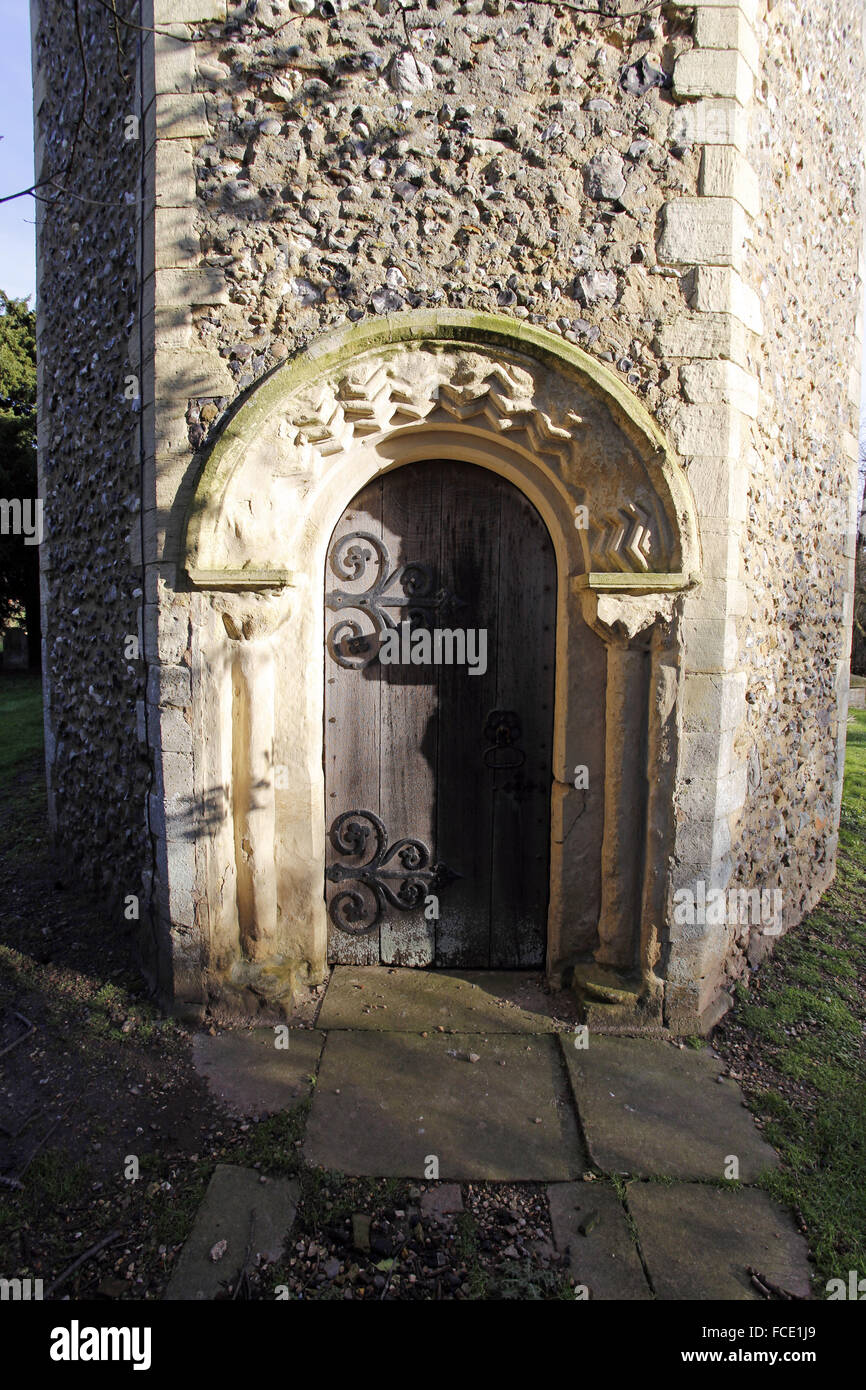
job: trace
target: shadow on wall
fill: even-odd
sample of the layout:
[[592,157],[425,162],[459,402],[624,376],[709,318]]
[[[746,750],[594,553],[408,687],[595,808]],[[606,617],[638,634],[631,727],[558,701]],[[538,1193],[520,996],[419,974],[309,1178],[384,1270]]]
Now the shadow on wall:
[[[192,795],[175,799],[173,803],[171,838],[195,842],[204,832],[209,834],[219,828],[230,824],[232,808],[230,791],[221,785],[207,790],[201,795]],[[250,785],[250,810],[264,809],[268,801],[274,794],[274,782],[260,779]]]

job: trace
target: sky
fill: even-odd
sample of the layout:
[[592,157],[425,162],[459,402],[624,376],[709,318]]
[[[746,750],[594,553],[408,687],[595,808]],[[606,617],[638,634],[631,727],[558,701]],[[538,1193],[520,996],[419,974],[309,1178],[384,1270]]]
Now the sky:
[[[30,186],[33,182],[32,113],[29,8],[28,0],[0,0],[0,143],[0,197]],[[35,296],[35,205],[31,196],[0,205],[0,288],[13,297]]]

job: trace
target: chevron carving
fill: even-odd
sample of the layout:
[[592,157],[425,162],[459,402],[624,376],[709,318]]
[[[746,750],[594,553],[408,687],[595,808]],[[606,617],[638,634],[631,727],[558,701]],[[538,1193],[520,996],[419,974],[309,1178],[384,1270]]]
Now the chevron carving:
[[[419,346],[413,350],[382,351],[355,361],[337,378],[307,386],[290,403],[279,432],[295,451],[295,466],[315,476],[324,471],[328,458],[362,440],[368,443],[423,423],[459,423],[507,437],[530,455],[541,460],[562,480],[576,479],[581,473],[581,441],[586,439],[589,427],[560,381],[553,381],[544,366],[498,360],[478,350],[437,350]],[[593,506],[593,486],[588,486],[590,563],[594,571],[639,572],[667,568],[669,541],[663,526],[630,496],[637,481],[637,468],[634,478],[611,476],[605,480],[604,499]]]

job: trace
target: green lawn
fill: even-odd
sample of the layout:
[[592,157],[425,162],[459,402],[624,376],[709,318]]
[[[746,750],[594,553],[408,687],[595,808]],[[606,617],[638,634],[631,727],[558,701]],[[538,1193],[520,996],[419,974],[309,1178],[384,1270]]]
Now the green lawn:
[[829,1278],[846,1278],[851,1268],[866,1276],[866,711],[853,711],[849,725],[837,879],[816,910],[780,942],[776,951],[754,978],[749,990],[741,989],[735,1010],[718,1031],[715,1040],[721,1051],[742,1066],[743,1046],[748,1049],[743,1085],[751,1108],[764,1122],[766,1135],[780,1152],[783,1167],[764,1182],[769,1192],[801,1213],[816,1266],[816,1293],[821,1297]]
[[41,679],[39,675],[26,672],[5,672],[0,669],[0,788],[5,787],[18,763],[39,753],[43,747],[43,733]]

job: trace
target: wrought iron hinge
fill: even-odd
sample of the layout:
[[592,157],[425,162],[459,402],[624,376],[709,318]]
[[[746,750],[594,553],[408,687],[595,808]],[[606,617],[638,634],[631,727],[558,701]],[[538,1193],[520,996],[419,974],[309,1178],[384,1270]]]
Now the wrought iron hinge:
[[[336,926],[350,934],[363,934],[375,926],[387,904],[403,912],[423,907],[428,895],[436,892],[461,875],[439,862],[431,862],[432,853],[423,842],[415,838],[402,838],[389,848],[387,831],[381,819],[369,810],[353,810],[341,814],[330,829],[329,837],[334,848],[340,854],[359,857],[365,854],[372,834],[375,843],[374,853],[364,864],[357,866],[338,864],[327,867],[326,876],[333,883],[354,882],[368,889],[366,896],[358,889],[344,889],[334,895],[329,904],[329,913]],[[386,867],[396,859],[401,867]]]
[[377,571],[375,578],[367,589],[353,592],[339,587],[326,594],[326,607],[333,611],[354,610],[364,615],[373,630],[367,632],[356,618],[340,618],[331,628],[327,637],[328,651],[335,662],[347,669],[362,669],[376,659],[385,633],[399,630],[399,624],[387,615],[386,609],[400,609],[399,622],[409,621],[414,626],[430,627],[433,615],[447,617],[465,604],[451,592],[435,585],[434,573],[429,566],[415,562],[408,562],[395,568],[386,545],[372,534],[359,531],[343,536],[333,544],[328,559],[330,569],[341,580],[357,580],[364,576],[369,562],[375,559]]

